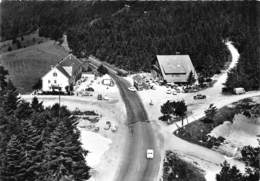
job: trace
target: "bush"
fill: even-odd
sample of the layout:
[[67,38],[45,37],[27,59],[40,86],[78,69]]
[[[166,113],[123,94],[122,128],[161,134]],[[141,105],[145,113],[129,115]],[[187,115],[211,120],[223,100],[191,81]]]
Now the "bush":
[[252,146],[246,146],[244,147],[243,147],[241,151],[242,159],[242,160],[246,162],[246,164],[253,167],[258,168],[260,167],[259,164],[259,156],[258,156],[260,153],[260,147],[253,148]]
[[108,73],[108,69],[104,66],[102,64],[98,67],[97,71],[102,75],[107,74]]
[[163,180],[168,181],[174,181],[172,180],[181,181],[190,181],[192,177],[192,181],[205,181],[205,179],[203,175],[199,169],[190,163],[186,162],[178,157],[177,154],[174,153],[170,151],[166,151],[166,156],[164,160],[163,167]]

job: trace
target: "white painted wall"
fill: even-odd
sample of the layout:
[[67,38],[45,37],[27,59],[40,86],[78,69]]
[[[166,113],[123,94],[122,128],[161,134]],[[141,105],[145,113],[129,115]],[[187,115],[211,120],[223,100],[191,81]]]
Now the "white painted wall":
[[[64,92],[66,91],[65,87],[68,86],[69,86],[69,78],[67,77],[62,73],[55,67],[53,68],[51,69],[53,70],[51,70],[46,74],[42,77],[42,90],[45,91],[52,91],[51,86],[52,85],[60,86]],[[58,75],[56,76],[52,75],[55,73]],[[55,82],[56,80],[56,84]]]

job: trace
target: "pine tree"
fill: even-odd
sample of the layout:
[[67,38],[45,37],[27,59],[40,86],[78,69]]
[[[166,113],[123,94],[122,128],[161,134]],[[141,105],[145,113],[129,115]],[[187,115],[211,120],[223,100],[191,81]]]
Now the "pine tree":
[[22,128],[23,126],[22,132],[20,136],[21,143],[23,144],[24,149],[26,153],[26,156],[28,161],[26,167],[26,176],[28,181],[35,181],[38,176],[38,175],[42,170],[42,166],[43,154],[42,147],[43,141],[41,135],[37,130],[35,127],[33,127],[29,121],[24,121],[22,124]]
[[8,71],[3,68],[5,67],[1,66],[0,67],[0,92],[4,90],[5,90],[6,86],[7,86],[6,77],[8,75]]
[[5,181],[11,181],[26,180],[25,177],[27,161],[26,159],[26,155],[22,146],[18,138],[14,135],[13,135],[10,140],[7,146],[4,159],[0,171],[0,178]]
[[29,103],[24,101],[23,99],[22,101],[20,101],[15,111],[14,112],[15,116],[19,119],[25,119],[29,118],[32,112],[32,110]]
[[[89,178],[89,173],[88,175],[89,167],[86,166],[83,154],[84,153],[81,147],[79,142],[75,142],[77,141],[73,135],[73,131],[68,129],[61,121],[58,126],[51,135],[49,142],[46,144],[45,149],[46,154],[45,159],[45,174],[47,178],[52,178],[52,180],[57,180],[57,181],[66,176],[70,177],[73,176],[77,180],[81,180]],[[78,136],[77,137],[78,140]]]
[[37,112],[39,112],[43,111],[43,104],[42,106],[43,102],[39,102],[37,97],[33,97],[31,104],[32,109]]
[[196,80],[192,71],[189,73],[189,75],[187,79],[187,84],[190,85],[194,84],[196,81]]
[[4,96],[3,104],[3,108],[5,112],[5,114],[9,115],[13,114],[16,109],[19,102],[18,94],[16,89],[11,81],[9,80],[7,83],[6,90]]

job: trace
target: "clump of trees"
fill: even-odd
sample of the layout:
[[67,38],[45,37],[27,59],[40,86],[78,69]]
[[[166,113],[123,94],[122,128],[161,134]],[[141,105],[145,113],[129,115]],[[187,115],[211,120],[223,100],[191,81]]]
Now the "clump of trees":
[[79,139],[80,133],[76,126],[76,120],[72,117],[70,112],[65,106],[61,106],[58,104],[53,105],[52,107],[44,108],[42,104],[35,96],[30,104],[22,100],[18,97],[18,93],[11,81],[7,81],[6,78],[8,72],[0,65],[0,180],[26,180],[30,181],[39,180],[48,180],[59,181],[63,179],[76,180],[85,180],[89,178],[89,167],[86,165],[85,158],[87,151],[82,149]]
[[102,64],[98,67],[97,71],[102,75],[104,75],[108,73],[108,69],[103,65]]
[[212,123],[215,116],[217,112],[217,110],[216,106],[213,105],[215,104],[210,104],[209,108],[203,112],[205,112],[205,119],[204,117],[203,122],[208,123]]
[[172,122],[173,115],[179,118],[182,122],[182,127],[183,125],[183,121],[186,116],[187,112],[187,105],[186,105],[184,100],[178,101],[169,101],[169,100],[161,106],[161,113],[164,115],[159,118],[159,119],[163,121]]
[[259,158],[260,151],[260,147],[257,147],[255,148],[249,145],[244,147],[243,147],[241,151],[242,159],[242,160],[247,163],[246,164],[252,167],[254,167],[260,169],[260,156]]
[[163,180],[168,181],[173,181],[171,180],[180,181],[190,181],[191,179],[194,181],[205,181],[205,179],[202,173],[201,174],[202,171],[198,169],[198,168],[191,164],[186,162],[178,157],[177,154],[176,154],[171,151],[166,151],[166,154],[163,165]]
[[259,181],[259,170],[250,168],[246,168],[246,170],[244,174],[241,173],[239,169],[238,170],[236,166],[230,166],[227,161],[224,161],[223,164],[221,164],[222,169],[221,170],[216,176],[216,180],[219,181],[254,181]]

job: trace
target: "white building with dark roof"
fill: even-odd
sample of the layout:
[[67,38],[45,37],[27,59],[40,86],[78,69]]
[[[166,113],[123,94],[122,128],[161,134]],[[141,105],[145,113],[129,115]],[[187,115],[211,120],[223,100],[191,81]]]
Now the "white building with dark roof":
[[51,91],[60,89],[61,91],[66,92],[66,87],[68,87],[71,85],[75,84],[76,81],[80,78],[83,68],[83,62],[75,57],[74,55],[70,54],[64,58],[56,65],[51,67],[51,70],[45,74],[42,78],[42,90],[45,91]]
[[190,72],[192,72],[196,80],[197,78],[197,74],[190,58],[189,55],[157,55],[157,61],[154,67],[159,77],[168,83],[186,83],[188,79]]

